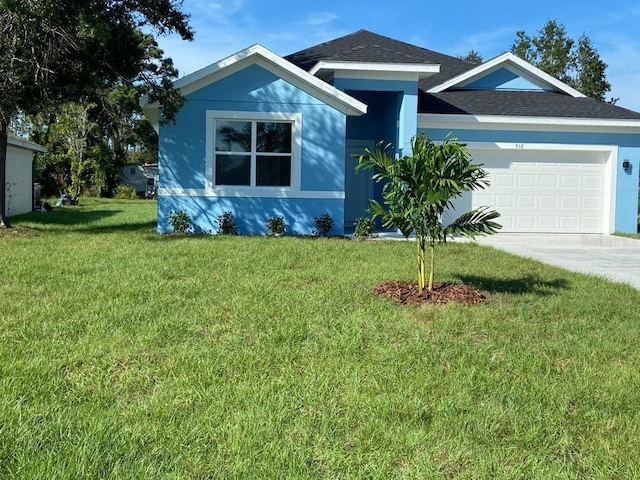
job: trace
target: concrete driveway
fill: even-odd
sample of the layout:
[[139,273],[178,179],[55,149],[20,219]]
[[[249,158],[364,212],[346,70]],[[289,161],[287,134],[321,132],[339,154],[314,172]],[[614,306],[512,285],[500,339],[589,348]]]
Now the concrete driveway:
[[615,281],[628,283],[640,290],[640,240],[626,238],[609,235],[587,234],[516,234],[500,233],[489,237],[482,237],[477,240],[479,244],[491,246],[518,255],[535,259],[551,265],[557,266],[573,271],[598,275]]

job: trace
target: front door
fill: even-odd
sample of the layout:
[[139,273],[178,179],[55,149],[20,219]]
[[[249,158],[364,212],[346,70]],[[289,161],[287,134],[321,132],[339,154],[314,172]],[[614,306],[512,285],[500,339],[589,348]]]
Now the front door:
[[357,159],[351,156],[364,153],[365,148],[374,149],[375,141],[357,140],[347,140],[345,162],[345,193],[344,220],[345,228],[349,229],[353,229],[357,218],[363,216],[370,216],[365,210],[369,207],[369,201],[373,196],[373,182],[371,178],[372,174],[371,170],[362,170],[356,173]]

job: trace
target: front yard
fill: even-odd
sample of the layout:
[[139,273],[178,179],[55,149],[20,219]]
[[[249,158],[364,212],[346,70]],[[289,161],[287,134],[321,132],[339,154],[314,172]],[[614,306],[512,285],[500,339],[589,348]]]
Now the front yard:
[[160,236],[154,232],[155,202],[85,200],[83,205],[12,219],[16,228],[0,233],[0,478],[470,478],[640,478],[640,292],[629,287],[546,266],[473,244],[449,244],[438,251],[436,281],[461,281],[486,291],[487,302],[471,307],[457,305],[402,307],[371,293],[382,280],[413,279],[415,245],[405,242],[366,242],[301,238]]

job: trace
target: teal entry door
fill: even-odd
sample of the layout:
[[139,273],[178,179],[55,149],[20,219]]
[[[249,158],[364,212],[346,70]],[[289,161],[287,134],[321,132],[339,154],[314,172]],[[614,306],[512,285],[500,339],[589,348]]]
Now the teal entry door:
[[362,170],[356,173],[355,168],[358,160],[352,157],[353,153],[359,155],[364,153],[365,148],[373,149],[375,144],[374,141],[360,140],[347,140],[345,160],[345,190],[344,223],[346,229],[354,229],[356,218],[363,216],[371,216],[365,211],[369,205],[369,201],[373,196],[373,182],[371,178],[372,172],[369,170]]

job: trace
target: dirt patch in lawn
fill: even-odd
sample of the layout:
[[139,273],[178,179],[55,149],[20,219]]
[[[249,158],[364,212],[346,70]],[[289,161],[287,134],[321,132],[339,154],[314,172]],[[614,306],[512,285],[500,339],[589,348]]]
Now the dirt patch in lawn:
[[421,294],[418,290],[418,286],[416,281],[392,281],[379,284],[374,291],[376,295],[388,297],[400,304],[408,304],[417,305],[425,303],[442,304],[450,302],[455,302],[467,305],[473,305],[484,301],[486,298],[484,294],[475,288],[462,284],[440,283],[434,284],[433,290],[424,289]]
[[0,239],[11,238],[26,238],[38,236],[38,232],[32,229],[21,226],[13,226],[9,228],[4,228],[0,227]]

